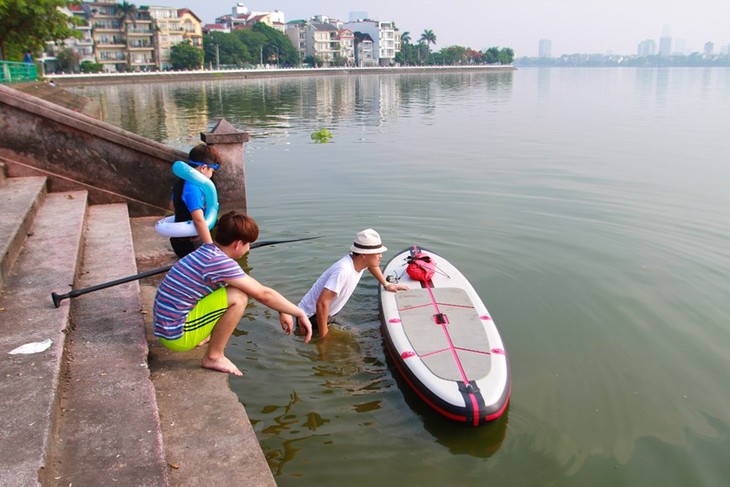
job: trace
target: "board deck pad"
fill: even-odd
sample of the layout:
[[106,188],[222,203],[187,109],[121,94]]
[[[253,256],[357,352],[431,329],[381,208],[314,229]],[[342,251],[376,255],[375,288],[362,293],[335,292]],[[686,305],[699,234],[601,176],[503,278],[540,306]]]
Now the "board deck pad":
[[[446,380],[459,381],[463,379],[458,362],[469,380],[476,380],[484,377],[489,373],[491,366],[490,345],[480,318],[466,292],[459,288],[431,288],[435,301],[435,305],[428,289],[414,289],[398,292],[395,297],[403,328],[415,352],[434,375]],[[438,325],[434,316],[440,312],[448,318],[448,324]],[[455,360],[454,352],[459,360]]]

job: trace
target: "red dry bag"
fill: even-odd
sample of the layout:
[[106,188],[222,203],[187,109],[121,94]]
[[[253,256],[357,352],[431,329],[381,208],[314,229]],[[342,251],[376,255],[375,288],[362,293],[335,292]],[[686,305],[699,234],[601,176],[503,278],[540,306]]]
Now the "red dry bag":
[[425,282],[430,281],[434,274],[436,265],[432,260],[430,256],[420,252],[418,252],[408,258],[408,264],[406,270],[407,274],[413,279],[418,281]]

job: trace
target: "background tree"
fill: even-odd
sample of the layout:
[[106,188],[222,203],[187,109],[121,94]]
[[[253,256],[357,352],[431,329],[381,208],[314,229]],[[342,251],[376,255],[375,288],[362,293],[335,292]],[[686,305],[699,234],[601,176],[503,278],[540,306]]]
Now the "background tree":
[[502,64],[511,64],[514,59],[514,51],[510,48],[502,48],[499,52],[497,59]]
[[252,60],[252,56],[244,43],[235,35],[230,33],[216,32],[212,32],[203,37],[204,61],[206,65],[216,67],[216,48],[219,61],[221,65],[236,66],[242,66]]
[[298,51],[294,47],[286,34],[263,23],[259,22],[252,27],[252,32],[263,34],[266,40],[263,46],[263,54],[264,62],[274,63],[282,65],[294,66],[300,64]]
[[200,69],[202,65],[204,57],[203,50],[194,46],[188,42],[183,42],[176,45],[172,46],[170,54],[170,59],[173,69],[180,70],[191,70]]
[[468,62],[467,53],[467,48],[460,46],[450,46],[439,51],[441,63],[439,64],[454,65],[465,64]]
[[239,29],[232,32],[246,47],[251,56],[245,61],[256,65],[257,64],[265,62],[263,58],[263,46],[267,43],[267,39],[265,35],[249,28],[247,29]]
[[80,71],[83,73],[100,73],[104,71],[104,66],[100,63],[93,62],[88,60],[84,61],[80,64]]
[[498,62],[499,52],[499,48],[495,47],[491,47],[484,52],[484,58],[486,63],[489,64],[494,64]]
[[61,50],[56,54],[57,64],[59,69],[64,72],[79,72],[79,63],[81,59],[81,55],[76,51],[70,48],[66,47]]
[[73,29],[73,25],[80,25],[82,20],[72,16],[68,16],[59,9],[75,2],[71,0],[0,0],[0,59],[15,59],[20,61],[23,53],[27,51],[36,52],[44,50],[46,42],[54,41],[60,44],[66,39],[73,37],[80,38],[81,33]]

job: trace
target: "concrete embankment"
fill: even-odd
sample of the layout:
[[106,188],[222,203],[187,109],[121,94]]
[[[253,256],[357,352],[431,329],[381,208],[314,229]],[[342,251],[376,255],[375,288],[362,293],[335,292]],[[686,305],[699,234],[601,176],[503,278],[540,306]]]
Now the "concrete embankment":
[[[153,224],[161,215],[130,219],[126,200],[106,206],[93,202],[93,190],[58,191],[58,168],[42,169],[48,162],[30,143],[65,140],[73,146],[88,139],[93,148],[93,133],[98,132],[117,143],[107,158],[83,154],[73,159],[63,181],[77,177],[71,170],[96,176],[108,165],[118,172],[120,164],[116,154],[131,146],[141,154],[160,153],[155,159],[166,163],[165,175],[178,152],[109,126],[71,109],[55,106],[0,85],[0,126],[6,133],[0,140],[0,203],[5,214],[0,226],[0,346],[4,359],[0,360],[0,415],[3,427],[0,436],[0,485],[103,485],[116,482],[122,485],[226,485],[261,486],[276,485],[243,406],[228,386],[226,375],[200,368],[201,350],[174,354],[144,335],[157,283],[154,279],[117,286],[65,301],[55,308],[48,294],[96,284],[168,264],[175,259],[166,240],[155,233]],[[57,102],[71,107],[80,100],[57,87],[50,91]],[[28,354],[10,355],[13,350],[47,343],[46,349]],[[146,179],[137,183],[145,188],[158,186],[145,170]],[[47,134],[63,131],[64,139],[56,139]]]
[[139,84],[155,82],[174,82],[239,79],[326,76],[346,76],[396,74],[458,73],[502,72],[516,70],[513,65],[470,65],[468,66],[423,66],[401,67],[337,68],[299,68],[245,69],[153,72],[106,74],[84,74],[50,75],[46,76],[60,86],[74,86],[124,84]]

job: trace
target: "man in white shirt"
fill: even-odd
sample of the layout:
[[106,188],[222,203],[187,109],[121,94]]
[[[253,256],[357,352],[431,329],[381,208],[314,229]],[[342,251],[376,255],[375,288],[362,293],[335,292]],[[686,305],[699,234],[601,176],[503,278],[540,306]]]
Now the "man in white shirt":
[[366,268],[387,291],[395,292],[409,289],[406,285],[391,283],[387,282],[380,268],[381,254],[387,250],[383,245],[379,235],[374,229],[367,229],[358,233],[353,244],[350,249],[351,253],[338,260],[321,275],[302,299],[298,305],[310,319],[313,325],[318,328],[321,337],[325,337],[328,332],[328,324],[333,316],[337,314],[345,305],[353,293]]

